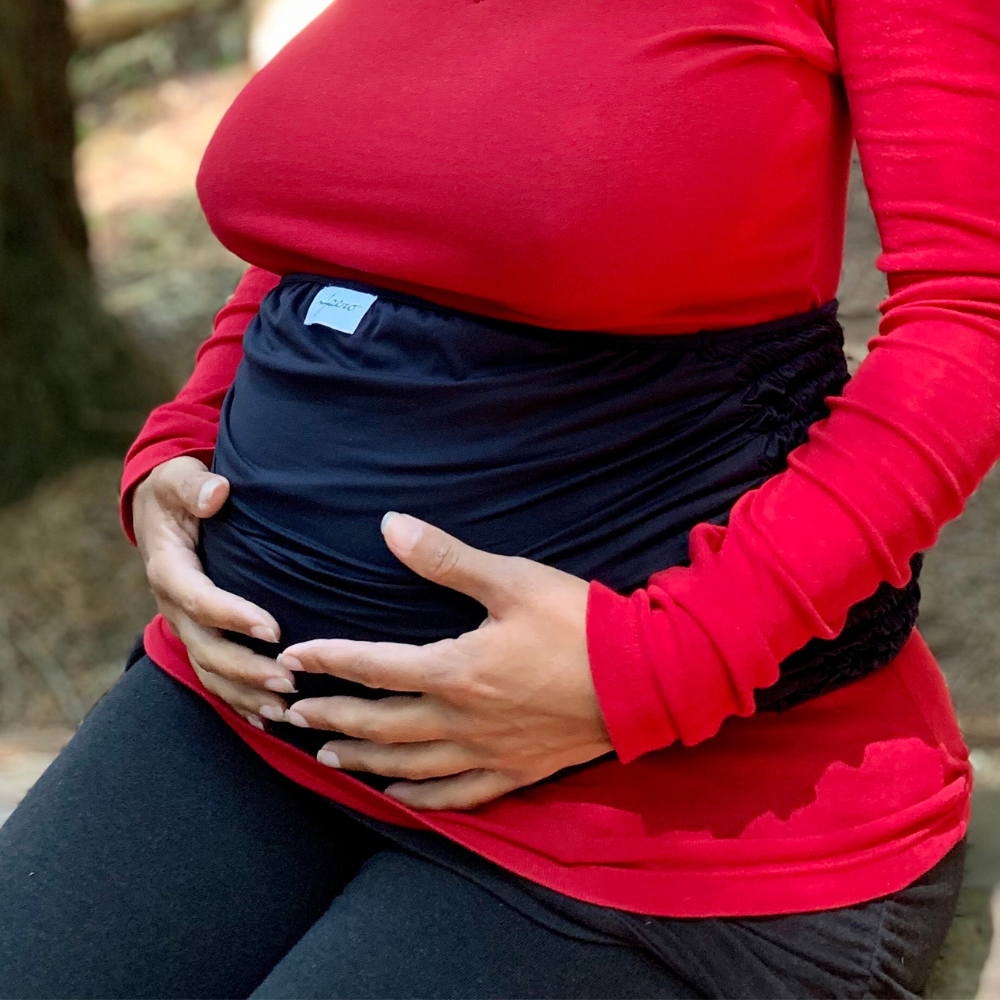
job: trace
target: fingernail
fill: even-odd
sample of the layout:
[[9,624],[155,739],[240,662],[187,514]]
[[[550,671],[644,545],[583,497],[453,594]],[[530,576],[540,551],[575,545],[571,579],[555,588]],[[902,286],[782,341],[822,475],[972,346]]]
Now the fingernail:
[[290,694],[295,693],[295,687],[291,680],[280,677],[273,677],[267,679],[264,683],[264,687],[273,692],[284,694]]
[[264,705],[259,709],[259,714],[270,721],[281,722],[285,720],[286,713],[284,709],[270,705]]
[[251,628],[250,635],[256,639],[272,643],[278,642],[278,635],[275,629],[271,627],[258,625]]
[[306,719],[299,713],[293,710],[289,710],[286,714],[286,720],[297,727],[308,728],[309,725]]
[[423,533],[424,525],[418,520],[408,515],[404,515],[393,512],[389,512],[383,519],[383,532],[385,531],[390,521],[394,522],[394,540],[396,549],[405,554],[411,551],[418,543]]
[[300,661],[295,657],[287,653],[282,653],[277,658],[278,665],[290,671],[303,671],[304,669]]
[[254,715],[246,716],[246,720],[253,726],[261,730],[265,730],[265,724],[261,719]]
[[381,521],[380,528],[381,532],[384,534],[389,524],[394,518],[398,516],[398,513],[394,511],[390,511],[385,513]]
[[324,748],[317,753],[317,760],[324,765],[334,768],[341,768],[339,756],[332,750]]
[[214,480],[204,483],[199,493],[198,500],[198,506],[202,508],[206,507],[209,503],[213,492],[217,484]]

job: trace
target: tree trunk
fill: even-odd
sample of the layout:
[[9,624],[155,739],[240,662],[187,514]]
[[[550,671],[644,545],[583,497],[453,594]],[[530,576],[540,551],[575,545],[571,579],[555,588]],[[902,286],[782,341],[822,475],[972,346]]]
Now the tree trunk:
[[65,74],[71,46],[63,0],[0,0],[0,504],[22,496],[42,477],[84,457],[125,447],[146,411],[162,391],[162,383],[130,347],[117,324],[98,305],[88,259],[86,230],[77,197],[73,172],[74,120]]

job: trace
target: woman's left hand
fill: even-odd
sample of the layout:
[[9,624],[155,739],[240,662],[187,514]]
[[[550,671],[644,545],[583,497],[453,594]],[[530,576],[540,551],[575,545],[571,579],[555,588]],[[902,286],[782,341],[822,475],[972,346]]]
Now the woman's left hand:
[[563,768],[587,762],[612,750],[591,679],[586,640],[587,581],[527,559],[490,554],[470,547],[429,524],[404,514],[390,514],[383,520],[383,535],[394,556],[419,575],[472,597],[486,607],[488,615],[478,630],[423,646],[341,640],[314,640],[289,647],[278,660],[287,669],[329,674],[372,687],[410,693],[372,701],[353,697],[303,699],[290,708],[287,719],[296,725],[339,732],[354,739],[330,741],[317,757],[330,766],[406,779],[389,786],[385,792],[411,807],[425,809],[470,809],[520,787],[532,784]]

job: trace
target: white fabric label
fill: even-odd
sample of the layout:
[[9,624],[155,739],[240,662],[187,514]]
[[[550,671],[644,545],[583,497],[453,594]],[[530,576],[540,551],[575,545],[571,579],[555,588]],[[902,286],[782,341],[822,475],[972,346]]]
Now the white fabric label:
[[320,290],[313,299],[305,319],[305,325],[323,325],[336,331],[353,334],[366,314],[377,299],[377,296],[349,289],[331,285]]

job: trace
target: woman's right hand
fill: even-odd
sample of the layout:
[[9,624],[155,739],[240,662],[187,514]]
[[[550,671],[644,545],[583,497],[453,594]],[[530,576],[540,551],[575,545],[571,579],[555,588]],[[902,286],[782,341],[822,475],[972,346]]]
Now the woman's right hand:
[[210,472],[202,462],[192,457],[176,457],[157,466],[135,489],[133,499],[134,531],[150,585],[161,613],[187,649],[191,664],[204,686],[227,703],[258,728],[265,728],[262,719],[283,720],[287,705],[278,695],[294,692],[293,676],[274,661],[223,638],[223,630],[245,634],[264,641],[277,642],[280,636],[278,624],[271,615],[250,602],[216,587],[204,573],[196,551],[201,519],[217,514],[229,495],[228,480]]

